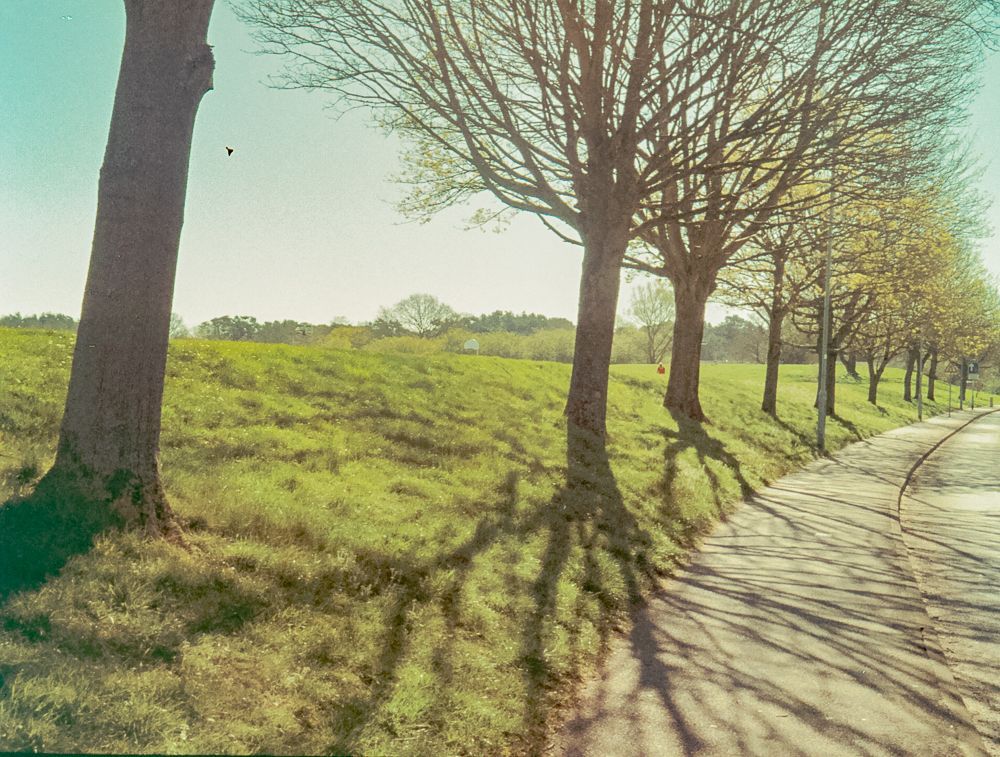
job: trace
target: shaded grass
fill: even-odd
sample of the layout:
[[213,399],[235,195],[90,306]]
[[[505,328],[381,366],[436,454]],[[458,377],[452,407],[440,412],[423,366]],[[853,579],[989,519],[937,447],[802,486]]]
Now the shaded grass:
[[[184,341],[171,345],[162,452],[166,486],[176,512],[189,525],[188,550],[111,531],[39,588],[13,595],[0,608],[0,748],[152,752],[437,754],[532,752],[615,628],[658,576],[671,570],[740,496],[812,458],[814,368],[783,367],[778,422],[757,410],[763,367],[704,365],[704,403],[711,425],[676,422],[660,406],[665,382],[648,365],[613,368],[607,448],[579,438],[568,449],[562,414],[569,366],[475,357],[383,355],[281,346]],[[26,493],[51,461],[72,343],[67,336],[0,330],[0,478],[3,498]],[[892,373],[883,387],[881,412],[865,403],[865,385],[838,385],[839,415],[827,427],[831,447],[908,422],[914,415]]]

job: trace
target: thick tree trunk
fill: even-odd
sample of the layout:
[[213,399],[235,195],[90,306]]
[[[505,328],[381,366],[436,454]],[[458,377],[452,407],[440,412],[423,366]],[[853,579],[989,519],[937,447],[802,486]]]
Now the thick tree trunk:
[[937,377],[938,357],[938,351],[936,347],[932,347],[930,351],[930,363],[927,378],[927,399],[931,401],[935,401],[935,382]]
[[584,235],[584,249],[574,356],[570,388],[565,411],[569,424],[603,438],[606,432],[606,413],[609,371],[619,291],[621,264],[627,244],[627,225],[594,224],[594,233]]
[[126,0],[126,35],[108,141],[98,189],[98,206],[90,265],[54,472],[68,473],[96,499],[108,503],[128,522],[155,534],[173,530],[173,520],[160,484],[158,458],[162,399],[172,298],[194,122],[201,97],[212,87],[213,57],[205,38],[214,0]]
[[763,398],[761,409],[772,415],[776,415],[776,402],[782,344],[781,339],[781,331],[783,323],[784,313],[780,308],[772,307],[768,321],[768,344]]
[[668,385],[663,404],[669,410],[694,420],[702,421],[706,419],[700,404],[699,395],[701,348],[704,334],[705,312],[707,301],[715,282],[696,277],[685,281],[673,281],[675,297],[675,319]]
[[913,400],[912,381],[914,371],[917,359],[917,351],[912,347],[907,350],[907,356],[906,369],[904,377],[904,401],[910,402]]

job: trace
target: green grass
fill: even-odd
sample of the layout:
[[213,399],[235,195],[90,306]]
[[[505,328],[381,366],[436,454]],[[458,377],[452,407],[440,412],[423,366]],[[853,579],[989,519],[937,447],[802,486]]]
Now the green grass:
[[[161,456],[167,492],[188,529],[188,549],[112,532],[39,588],[12,596],[0,608],[0,749],[63,751],[449,754],[531,752],[598,657],[611,629],[626,621],[630,602],[676,565],[745,491],[759,486],[812,459],[814,368],[783,367],[779,423],[758,411],[762,366],[704,365],[703,401],[712,425],[676,424],[660,405],[666,381],[647,365],[612,368],[608,463],[575,474],[591,482],[568,492],[563,404],[570,373],[566,365],[462,356],[407,356],[269,345],[184,341],[171,345]],[[26,493],[51,461],[68,373],[71,336],[0,329],[0,500]],[[914,420],[915,409],[901,400],[900,374],[889,371],[878,410],[865,402],[865,386],[846,380],[838,384],[839,415],[827,428],[831,448]]]

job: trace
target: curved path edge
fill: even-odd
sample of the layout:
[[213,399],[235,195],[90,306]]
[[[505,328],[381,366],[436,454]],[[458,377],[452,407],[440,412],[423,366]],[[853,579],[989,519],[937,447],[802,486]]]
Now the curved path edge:
[[921,463],[948,438],[984,414],[965,411],[904,427],[857,443],[779,480],[751,498],[707,538],[688,566],[666,581],[645,606],[634,608],[630,632],[613,640],[599,675],[583,687],[577,710],[551,744],[554,752],[575,755],[758,755],[983,755],[984,749],[933,632],[898,520],[900,495]]
[[953,674],[964,703],[983,740],[987,753],[1000,756],[1000,610],[995,589],[1000,583],[1000,533],[997,528],[1000,475],[995,466],[1000,456],[1000,420],[999,409],[978,415],[937,443],[914,467],[899,495],[898,517],[910,563],[928,615],[935,645]]

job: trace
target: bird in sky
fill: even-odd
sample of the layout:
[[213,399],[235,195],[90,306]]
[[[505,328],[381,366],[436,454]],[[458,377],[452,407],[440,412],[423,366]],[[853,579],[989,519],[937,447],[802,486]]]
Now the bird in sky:
[[235,149],[227,146],[226,148],[227,152],[227,156],[231,156],[233,154],[234,150]]

